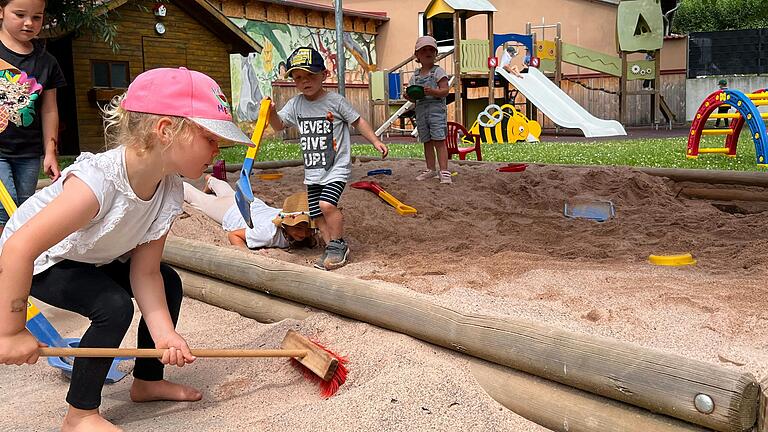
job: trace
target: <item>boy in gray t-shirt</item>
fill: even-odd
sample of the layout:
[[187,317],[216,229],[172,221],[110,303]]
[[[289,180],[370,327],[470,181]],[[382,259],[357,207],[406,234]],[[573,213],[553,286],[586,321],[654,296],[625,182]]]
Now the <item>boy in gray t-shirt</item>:
[[387,146],[380,141],[369,125],[343,96],[323,90],[323,82],[329,75],[323,58],[314,48],[302,47],[295,49],[288,59],[286,77],[293,78],[296,88],[302,93],[290,99],[278,114],[273,102],[270,110],[269,123],[276,132],[291,126],[298,128],[305,169],[304,183],[307,187],[310,218],[314,220],[327,245],[323,255],[315,262],[315,267],[327,270],[338,268],[346,264],[349,251],[348,245],[343,239],[343,216],[337,205],[351,173],[350,159],[351,143],[349,125],[354,126],[385,158],[389,152]]

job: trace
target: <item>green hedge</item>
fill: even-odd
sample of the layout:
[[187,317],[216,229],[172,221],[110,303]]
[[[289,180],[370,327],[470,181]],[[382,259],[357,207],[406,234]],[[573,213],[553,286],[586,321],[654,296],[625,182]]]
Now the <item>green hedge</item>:
[[764,0],[682,0],[679,8],[675,13],[673,24],[673,31],[682,34],[693,32],[743,29],[768,28],[768,1]]

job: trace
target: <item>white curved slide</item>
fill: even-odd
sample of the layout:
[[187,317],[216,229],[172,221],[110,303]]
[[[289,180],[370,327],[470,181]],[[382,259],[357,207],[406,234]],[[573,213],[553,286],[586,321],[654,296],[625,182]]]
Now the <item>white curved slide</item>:
[[532,103],[554,122],[563,127],[581,129],[586,137],[600,137],[626,135],[626,131],[618,121],[599,119],[591,114],[571,98],[542,73],[538,69],[530,67],[521,79],[508,72],[501,67],[497,67],[495,71],[511,83]]

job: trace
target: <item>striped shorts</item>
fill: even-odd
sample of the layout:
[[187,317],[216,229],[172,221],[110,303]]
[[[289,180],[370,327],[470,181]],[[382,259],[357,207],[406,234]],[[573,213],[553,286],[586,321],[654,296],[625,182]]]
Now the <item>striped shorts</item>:
[[310,218],[314,219],[322,216],[319,201],[324,201],[336,206],[337,206],[343,191],[346,185],[346,182],[340,181],[336,181],[324,185],[320,184],[311,184],[307,185],[308,199]]

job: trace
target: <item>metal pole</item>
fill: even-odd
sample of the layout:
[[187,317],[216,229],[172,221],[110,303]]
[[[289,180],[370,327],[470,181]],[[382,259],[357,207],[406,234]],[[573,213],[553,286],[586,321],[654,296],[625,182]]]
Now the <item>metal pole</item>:
[[338,91],[340,95],[345,96],[345,72],[346,68],[344,42],[344,24],[343,15],[342,0],[335,0],[335,22],[337,41],[337,69]]

